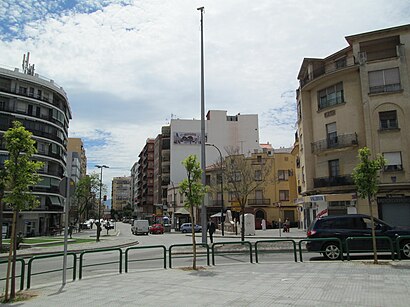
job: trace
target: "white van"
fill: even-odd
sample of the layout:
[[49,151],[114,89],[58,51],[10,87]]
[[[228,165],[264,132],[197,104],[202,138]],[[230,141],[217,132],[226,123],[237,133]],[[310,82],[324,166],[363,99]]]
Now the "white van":
[[134,220],[133,224],[131,228],[131,232],[135,235],[144,234],[148,235],[149,231],[149,224],[148,220]]

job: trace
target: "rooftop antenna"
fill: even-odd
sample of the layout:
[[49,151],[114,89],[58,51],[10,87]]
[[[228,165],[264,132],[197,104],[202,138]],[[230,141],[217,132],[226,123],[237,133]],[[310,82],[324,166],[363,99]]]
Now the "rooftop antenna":
[[27,57],[25,53],[23,56],[23,60],[22,65],[23,73],[34,76],[35,65],[34,64],[30,65],[29,62],[30,52],[27,52]]

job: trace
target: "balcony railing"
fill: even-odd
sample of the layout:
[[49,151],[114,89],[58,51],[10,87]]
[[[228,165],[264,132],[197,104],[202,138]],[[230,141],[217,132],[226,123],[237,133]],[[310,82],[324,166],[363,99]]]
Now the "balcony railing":
[[311,143],[312,147],[312,153],[315,154],[328,150],[349,147],[358,145],[358,140],[357,133],[352,133],[354,134],[345,134],[337,135],[336,137],[320,140],[316,142]]
[[248,205],[253,206],[251,205],[262,206],[269,206],[271,202],[271,200],[267,198],[263,198],[265,199],[248,199]]
[[328,63],[316,68],[309,73],[304,79],[300,80],[300,84],[302,88],[303,87],[310,82],[319,77],[323,75],[335,72],[336,70],[340,70],[344,68],[353,66],[357,65],[351,61],[350,62],[347,58],[345,62],[338,62]]
[[350,175],[347,175],[343,176],[336,176],[328,177],[314,178],[314,188],[330,187],[339,186],[354,185],[353,179]]

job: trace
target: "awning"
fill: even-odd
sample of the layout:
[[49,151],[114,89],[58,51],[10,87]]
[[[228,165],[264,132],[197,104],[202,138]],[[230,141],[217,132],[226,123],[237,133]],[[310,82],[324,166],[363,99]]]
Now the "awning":
[[[220,217],[221,217],[221,212],[219,212],[210,216],[211,218]],[[225,216],[225,215],[226,214],[222,215]]]
[[51,205],[56,205],[60,206],[61,204],[60,198],[56,196],[50,196],[52,195],[48,196],[48,199],[49,197],[51,203],[53,204]]
[[184,208],[179,208],[179,209],[175,211],[175,214],[189,215],[189,212]]

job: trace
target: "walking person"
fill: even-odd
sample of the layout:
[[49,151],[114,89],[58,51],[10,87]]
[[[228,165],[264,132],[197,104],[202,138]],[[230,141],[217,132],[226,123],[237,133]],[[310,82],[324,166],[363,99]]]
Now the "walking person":
[[212,220],[209,220],[208,224],[207,226],[210,238],[210,242],[213,243],[213,235],[215,231],[215,225]]

